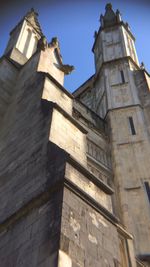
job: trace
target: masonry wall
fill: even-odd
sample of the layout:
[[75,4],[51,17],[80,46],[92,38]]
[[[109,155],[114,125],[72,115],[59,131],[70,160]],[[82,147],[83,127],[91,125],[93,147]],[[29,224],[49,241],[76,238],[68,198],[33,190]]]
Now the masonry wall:
[[[111,187],[111,161],[108,140],[105,135],[104,126],[100,119],[95,119],[95,115],[85,109],[86,119],[78,120],[72,117],[72,99],[55,80],[43,73],[36,73],[41,54],[36,53],[21,69],[17,78],[12,97],[3,121],[3,126],[0,132],[1,145],[0,150],[1,155],[0,162],[0,190],[1,195],[0,226],[1,237],[0,242],[0,248],[2,267],[8,266],[12,267],[29,266],[73,267],[82,266],[86,267],[104,266],[119,266],[124,267],[123,262],[127,260],[124,245],[122,251],[124,259],[121,258],[120,245],[120,237],[118,233],[118,219],[113,215],[112,198],[113,191]],[[105,179],[101,179],[102,175],[98,175],[88,169],[89,163],[98,168],[99,172],[109,176]],[[89,156],[87,146],[89,138],[94,144],[93,153]],[[92,132],[91,121],[94,128]],[[95,149],[98,145],[99,150]]]
[[61,267],[78,267],[76,266],[89,267],[109,266],[113,267],[116,266],[115,262],[119,264],[120,260],[119,249],[119,245],[118,234],[115,227],[98,212],[95,210],[77,195],[69,190],[70,189],[65,188],[63,202],[62,222],[61,227],[61,239],[60,248],[64,253],[60,256],[66,258],[68,265],[61,265]]
[[[113,168],[116,182],[115,187],[116,189],[119,188],[118,195],[118,204],[120,203],[117,208],[119,212],[120,207],[120,218],[122,218],[122,222],[127,228],[134,236],[135,243],[135,247],[137,255],[142,254],[148,254],[149,252],[150,241],[148,232],[149,232],[150,223],[149,222],[149,203],[147,194],[145,188],[144,182],[149,181],[149,168],[150,164],[149,159],[149,141],[148,137],[147,132],[144,125],[144,115],[141,107],[126,108],[128,109],[116,110],[112,111],[109,116],[111,118],[110,127],[111,125],[112,143],[112,150]],[[129,115],[133,117],[136,134],[132,135],[131,129],[128,120]]]
[[150,77],[146,74],[144,70],[139,70],[134,72],[135,82],[137,87],[139,98],[140,96],[141,103],[144,109],[144,111],[145,121],[148,133],[150,136],[150,125],[149,121],[150,111],[150,90],[149,92],[150,84]]
[[57,267],[60,232],[61,210],[62,205],[63,181],[65,166],[65,156],[63,151],[49,143],[49,133],[51,122],[51,112],[45,112],[45,108],[41,100],[44,83],[44,75],[35,72],[38,55],[33,58],[33,61],[29,61],[24,67],[17,78],[17,82],[14,88],[12,100],[7,109],[0,133],[1,146],[0,144],[0,196],[1,200],[0,215],[0,230],[1,234],[0,241],[0,262],[2,267],[11,266],[9,267],[24,266],[48,266]]
[[69,113],[71,116],[72,112],[73,101],[70,95],[69,97],[64,91],[63,93],[62,89],[57,86],[54,82],[55,81],[49,80],[51,79],[47,77],[45,80],[43,91],[42,98],[43,99],[56,103],[60,106],[68,113]]
[[38,266],[40,267],[57,266],[58,251],[59,241],[60,223],[61,217],[61,210],[62,194],[58,193],[52,195],[47,202],[39,207],[33,209],[24,217],[20,218],[8,231],[1,233],[0,250],[0,258],[1,266],[4,267],[8,266],[10,267],[29,266],[34,267]]
[[1,58],[0,63],[0,96],[1,94],[0,101],[0,121],[2,121],[4,117],[11,100],[14,91],[16,80],[16,78],[18,73],[18,69],[14,66],[12,64],[9,60],[5,58]]

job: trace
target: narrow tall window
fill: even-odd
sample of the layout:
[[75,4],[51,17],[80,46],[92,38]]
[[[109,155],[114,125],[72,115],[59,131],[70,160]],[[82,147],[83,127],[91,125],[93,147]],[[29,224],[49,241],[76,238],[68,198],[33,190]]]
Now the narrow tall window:
[[127,118],[129,119],[129,122],[132,135],[136,135],[136,133],[134,125],[133,118],[131,117]]
[[150,187],[149,182],[144,182],[145,187],[149,201],[150,203]]
[[31,39],[32,33],[29,29],[27,35],[26,40],[24,45],[23,54],[26,55],[27,55],[27,53],[29,45]]
[[123,70],[120,71],[121,78],[121,82],[124,83],[125,83],[125,78]]

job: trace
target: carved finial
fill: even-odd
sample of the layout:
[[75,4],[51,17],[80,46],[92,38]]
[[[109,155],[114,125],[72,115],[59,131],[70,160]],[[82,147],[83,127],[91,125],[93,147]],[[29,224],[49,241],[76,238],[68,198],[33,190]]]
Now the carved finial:
[[100,18],[101,27],[104,27],[104,17],[101,13]]
[[129,30],[130,32],[131,29],[128,23],[127,22],[125,23],[127,30]]
[[111,3],[108,3],[105,8],[106,10],[106,11],[101,23],[102,27],[109,27],[121,22],[121,18],[119,10],[118,9],[116,13],[112,8],[112,7]]
[[140,68],[143,69],[145,69],[145,66],[143,62],[141,62]]
[[38,42],[38,49],[40,50],[44,50],[48,47],[48,43],[46,37],[45,38],[44,34]]
[[106,11],[112,9],[112,4],[111,3],[107,3],[105,7],[105,9]]
[[96,30],[94,33],[94,38],[96,39],[98,34]]
[[27,12],[26,17],[31,17],[33,15],[34,16],[38,16],[38,13],[34,10],[33,6],[30,10],[30,11]]
[[122,18],[121,20],[121,15],[119,10],[118,9],[116,10],[117,22],[121,22]]
[[57,37],[53,37],[49,45],[54,47],[58,47],[59,49],[59,42]]

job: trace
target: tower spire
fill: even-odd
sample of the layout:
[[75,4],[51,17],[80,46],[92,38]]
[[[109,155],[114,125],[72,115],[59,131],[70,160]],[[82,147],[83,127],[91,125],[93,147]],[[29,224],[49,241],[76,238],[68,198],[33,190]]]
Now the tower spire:
[[100,17],[101,26],[102,28],[104,27],[108,27],[112,26],[121,22],[121,17],[120,13],[118,9],[117,10],[116,12],[113,10],[112,5],[113,4],[109,3],[107,4],[106,4],[105,8],[105,12],[104,17],[102,14]]
[[120,59],[124,60],[123,59],[127,57],[130,57],[131,61],[132,61],[137,65],[139,65],[135,47],[135,39],[128,24],[123,21],[119,10],[114,11],[111,3],[107,3],[105,9],[105,13],[100,15],[100,24],[101,24],[98,32],[95,36],[95,39],[94,44],[92,50],[94,52],[95,56],[95,63],[96,71],[98,72],[103,63],[109,62],[113,60]]

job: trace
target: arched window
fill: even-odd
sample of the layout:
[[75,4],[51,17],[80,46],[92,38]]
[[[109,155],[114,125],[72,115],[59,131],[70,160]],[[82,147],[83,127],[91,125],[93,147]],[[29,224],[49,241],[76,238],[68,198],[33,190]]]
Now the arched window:
[[31,29],[30,31],[28,28],[28,31],[26,39],[23,50],[23,53],[26,57],[28,49],[29,45],[32,35]]

